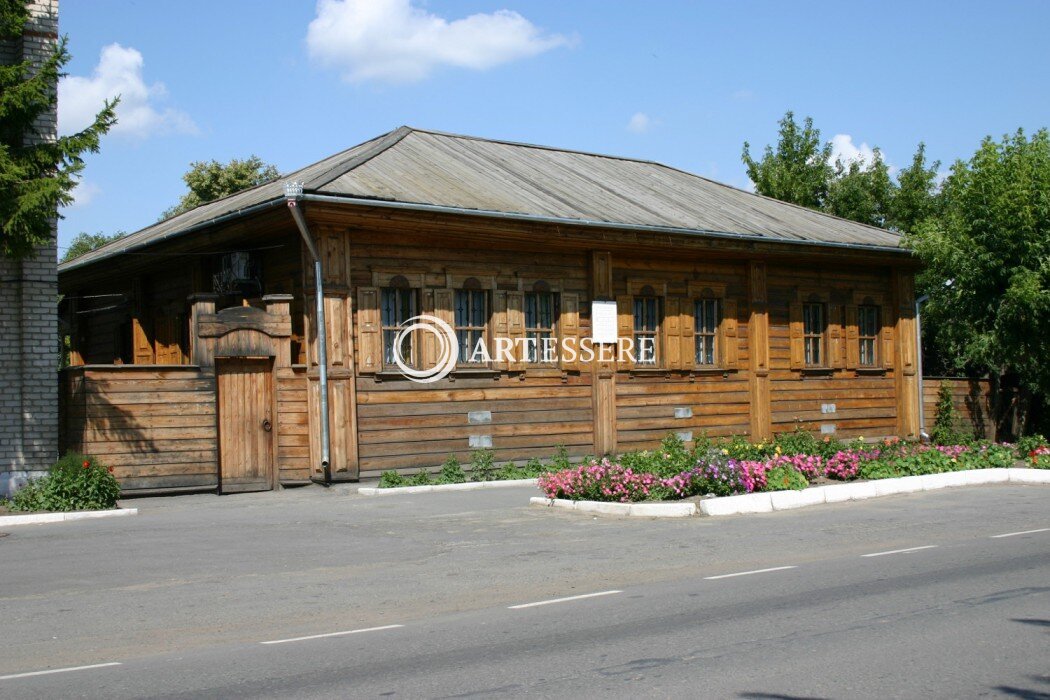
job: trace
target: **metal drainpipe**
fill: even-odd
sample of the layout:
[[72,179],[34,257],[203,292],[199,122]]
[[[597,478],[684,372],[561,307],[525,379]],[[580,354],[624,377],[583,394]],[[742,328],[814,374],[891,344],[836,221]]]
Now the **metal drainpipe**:
[[925,430],[924,400],[923,387],[923,365],[922,342],[921,308],[929,299],[929,295],[924,295],[915,300],[916,336],[917,352],[918,390],[918,413],[920,425],[920,438],[925,439],[929,439],[929,435]]
[[302,198],[303,186],[301,182],[285,183],[285,192],[287,204],[300,233],[314,262],[315,290],[318,348],[321,430],[321,465],[323,473],[323,484],[331,484],[329,405],[328,397],[327,346],[322,271],[322,263],[306,221],[298,205],[298,201]]

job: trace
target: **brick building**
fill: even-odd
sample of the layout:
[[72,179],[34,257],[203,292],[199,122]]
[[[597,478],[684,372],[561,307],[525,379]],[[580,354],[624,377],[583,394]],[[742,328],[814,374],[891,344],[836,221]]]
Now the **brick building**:
[[[0,257],[0,495],[7,495],[30,477],[43,472],[57,457],[57,321],[56,310],[57,290],[55,233],[58,229],[55,221],[51,243],[37,250],[35,256],[20,262]],[[0,61],[9,65],[28,58],[39,64],[55,49],[58,29],[58,0],[34,0],[29,3],[31,16],[21,39],[0,41]],[[26,138],[54,139],[57,135],[57,111],[53,110],[39,120],[36,134]]]

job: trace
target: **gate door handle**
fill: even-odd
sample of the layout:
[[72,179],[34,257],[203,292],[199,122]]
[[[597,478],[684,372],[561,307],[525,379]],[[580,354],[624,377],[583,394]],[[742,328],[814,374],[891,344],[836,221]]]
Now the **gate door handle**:
[[272,430],[272,425],[270,420],[268,419],[264,419],[262,423],[262,427],[264,431],[269,432]]

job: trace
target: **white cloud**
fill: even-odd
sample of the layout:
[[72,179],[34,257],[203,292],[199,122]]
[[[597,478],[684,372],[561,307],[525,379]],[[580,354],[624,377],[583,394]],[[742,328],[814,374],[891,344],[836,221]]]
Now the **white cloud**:
[[72,193],[74,200],[67,208],[80,208],[86,206],[99,195],[102,191],[101,187],[92,182],[84,180],[79,180]]
[[411,0],[318,0],[316,17],[309,25],[306,40],[309,54],[321,64],[338,69],[347,81],[415,82],[427,77],[436,67],[447,66],[483,70],[518,59],[530,57],[560,46],[571,45],[573,40],[562,35],[547,34],[516,12],[504,9],[488,14],[479,13],[451,21],[412,5]]
[[648,115],[642,112],[637,112],[629,120],[626,128],[630,131],[636,133],[645,133],[655,126],[658,122]]
[[143,77],[143,56],[138,50],[115,43],[102,48],[99,62],[90,77],[70,76],[61,79],[58,88],[59,110],[59,131],[63,134],[73,133],[90,125],[105,100],[120,96],[121,100],[117,108],[117,123],[110,132],[141,138],[162,133],[198,133],[197,126],[185,112],[169,107],[159,106],[168,93],[162,82],[147,84]]
[[747,89],[742,89],[732,92],[731,99],[739,101],[746,101],[754,99],[756,96],[753,90]]

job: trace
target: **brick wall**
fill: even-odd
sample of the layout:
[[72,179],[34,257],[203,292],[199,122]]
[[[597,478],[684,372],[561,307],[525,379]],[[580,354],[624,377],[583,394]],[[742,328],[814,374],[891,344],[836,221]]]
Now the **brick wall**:
[[[0,495],[7,495],[29,477],[44,472],[57,456],[58,405],[57,400],[57,285],[55,236],[57,232],[57,219],[52,225],[52,242],[38,250],[33,258],[18,262],[0,258]],[[32,17],[21,40],[0,42],[0,62],[9,63],[28,58],[39,63],[54,49],[58,28],[58,0],[36,0],[29,3]],[[36,126],[37,134],[27,134],[27,140],[54,139],[57,134],[57,111],[42,116]]]

